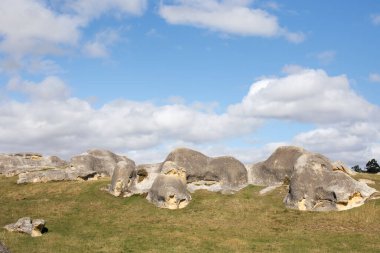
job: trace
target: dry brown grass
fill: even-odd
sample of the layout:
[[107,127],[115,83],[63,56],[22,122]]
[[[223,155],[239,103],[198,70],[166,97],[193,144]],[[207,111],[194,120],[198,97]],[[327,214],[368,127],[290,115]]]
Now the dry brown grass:
[[[0,238],[14,253],[23,252],[235,252],[380,252],[380,200],[370,201],[361,207],[346,211],[323,213],[289,210],[284,207],[282,200],[286,193],[286,187],[280,188],[265,196],[259,196],[260,187],[250,186],[235,195],[229,196],[203,191],[199,191],[192,195],[193,199],[187,208],[175,211],[157,208],[149,203],[142,196],[134,196],[128,199],[116,198],[99,189],[107,184],[107,181],[84,182],[68,182],[27,185],[15,185],[16,178],[2,178],[0,180],[0,226],[13,222],[21,217],[28,216],[47,219],[48,233],[40,238],[33,238],[23,235],[0,231]],[[380,190],[380,176],[359,175],[358,178],[369,178],[377,182],[375,187]]]

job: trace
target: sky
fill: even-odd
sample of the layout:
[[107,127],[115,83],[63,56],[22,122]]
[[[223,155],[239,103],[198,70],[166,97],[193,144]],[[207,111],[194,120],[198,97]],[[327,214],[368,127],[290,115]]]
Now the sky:
[[164,0],[160,1],[136,0],[0,0],[0,153],[33,151],[49,155],[57,155],[66,159],[92,148],[108,149],[119,154],[124,154],[140,163],[162,162],[170,151],[178,147],[190,147],[211,156],[232,155],[246,163],[254,163],[265,159],[280,145],[295,145],[324,154],[332,160],[340,160],[350,165],[364,165],[370,158],[380,159],[380,2],[375,0],[321,1],[302,0],[282,1],[250,0]]

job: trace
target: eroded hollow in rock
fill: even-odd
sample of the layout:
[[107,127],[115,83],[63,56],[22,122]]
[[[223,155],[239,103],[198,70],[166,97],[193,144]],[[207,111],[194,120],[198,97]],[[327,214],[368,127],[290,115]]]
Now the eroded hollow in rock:
[[141,182],[148,177],[148,172],[144,169],[141,169],[137,170],[137,182],[139,183]]

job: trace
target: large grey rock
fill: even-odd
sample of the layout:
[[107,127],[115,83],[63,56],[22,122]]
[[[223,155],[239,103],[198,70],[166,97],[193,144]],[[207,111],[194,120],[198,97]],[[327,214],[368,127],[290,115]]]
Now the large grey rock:
[[191,197],[188,191],[185,183],[178,177],[170,175],[164,175],[160,174],[155,180],[148,194],[147,199],[158,207],[163,208],[174,209],[178,209],[186,207],[190,201]]
[[45,183],[51,181],[74,181],[78,180],[79,181],[96,180],[99,176],[97,172],[89,170],[82,169],[78,169],[70,167],[65,169],[55,169],[43,171],[38,171],[23,173],[19,174],[19,178],[18,179],[17,184],[32,183],[39,183],[43,182]]
[[51,156],[45,157],[40,154],[36,153],[17,153],[15,154],[0,154],[0,174],[3,174],[7,176],[14,176],[26,172],[43,170],[55,168],[63,168],[67,166],[67,162],[55,156]]
[[0,253],[10,253],[10,252],[4,244],[0,241]]
[[302,155],[307,151],[302,148],[290,146],[283,146],[276,149],[274,153],[266,160],[253,165],[249,172],[251,175],[250,177],[252,181],[250,183],[255,185],[259,185],[268,186],[282,184],[286,180],[290,178],[294,170],[294,166],[298,158]]
[[131,196],[133,194],[132,187],[135,182],[137,176],[135,168],[135,163],[132,161],[121,161],[117,163],[116,167],[113,172],[112,179],[109,191],[112,195],[117,196],[123,195],[125,197]]
[[216,191],[226,189],[239,189],[247,185],[248,182],[247,171],[244,165],[233,157],[224,157],[210,158],[199,152],[189,149],[181,148],[175,150],[168,155],[162,166],[168,162],[172,162],[186,170],[188,187],[192,189],[211,189]]
[[186,182],[186,170],[173,162],[168,161],[160,166],[161,170],[160,175],[157,176],[148,193],[147,198],[150,202],[161,208],[176,209],[184,208],[190,203],[191,197],[187,189]]
[[356,181],[346,173],[339,170],[333,170],[334,166],[327,158],[319,154],[307,152],[298,158],[294,166],[294,171],[290,179],[289,192],[284,201],[285,205],[289,208],[304,210],[318,211],[345,210],[362,205],[369,198],[375,195],[377,191],[364,183]]
[[36,237],[41,236],[45,228],[45,221],[41,219],[35,219],[33,220],[29,217],[23,217],[25,218],[21,218],[15,223],[7,225],[3,228],[11,232],[16,232],[25,233],[31,235],[32,237]]
[[94,171],[103,176],[112,176],[115,168],[118,162],[123,161],[129,163],[133,161],[124,156],[120,156],[106,150],[101,150],[93,149],[95,150],[90,150],[83,154],[76,156],[71,159],[70,165],[75,168],[81,170]]

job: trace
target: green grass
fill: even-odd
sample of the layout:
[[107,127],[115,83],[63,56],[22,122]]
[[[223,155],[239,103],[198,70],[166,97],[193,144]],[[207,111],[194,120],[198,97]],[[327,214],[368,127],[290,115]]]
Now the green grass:
[[[98,189],[107,185],[108,181],[43,183],[39,184],[16,185],[16,178],[0,177],[0,226],[15,222],[19,218],[26,216],[46,219],[49,232],[38,238],[32,238],[26,235],[11,233],[0,229],[0,238],[14,253],[23,252],[150,252],[380,252],[380,200],[370,201],[361,207],[342,212],[316,213],[285,209],[282,200],[286,194],[286,187],[281,188],[265,196],[258,196],[261,187],[250,186],[235,195],[229,196],[203,191],[192,194],[193,199],[189,206],[181,210],[172,210],[160,209],[149,203],[141,196],[134,196],[126,199],[114,197]],[[375,188],[380,189],[380,176],[376,175],[370,177],[361,175],[357,178],[369,178],[377,182]]]

